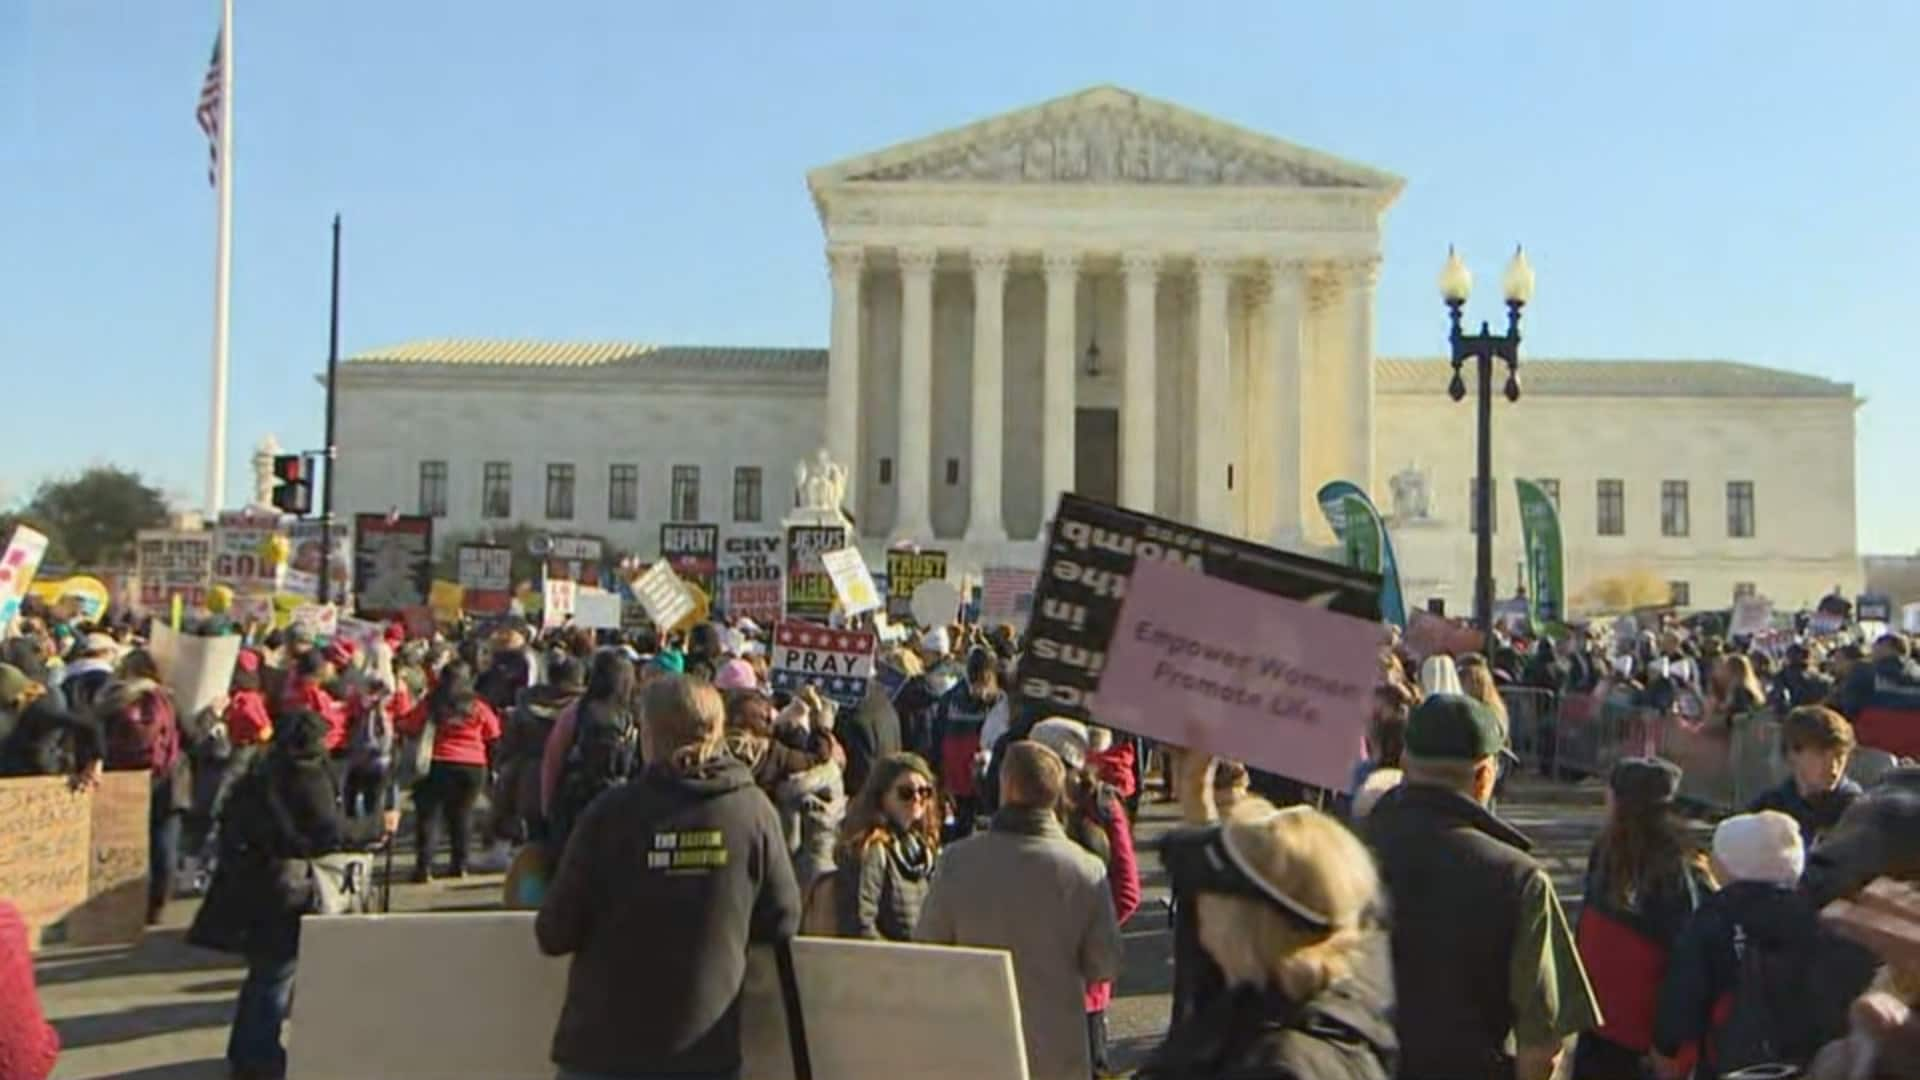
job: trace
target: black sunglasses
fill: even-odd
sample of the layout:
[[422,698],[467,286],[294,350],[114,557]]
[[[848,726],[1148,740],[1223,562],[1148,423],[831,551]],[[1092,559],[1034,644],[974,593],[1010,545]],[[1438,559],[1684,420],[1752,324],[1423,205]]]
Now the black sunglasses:
[[930,799],[934,793],[932,786],[924,785],[903,784],[893,789],[893,794],[902,801],[914,801],[922,799]]

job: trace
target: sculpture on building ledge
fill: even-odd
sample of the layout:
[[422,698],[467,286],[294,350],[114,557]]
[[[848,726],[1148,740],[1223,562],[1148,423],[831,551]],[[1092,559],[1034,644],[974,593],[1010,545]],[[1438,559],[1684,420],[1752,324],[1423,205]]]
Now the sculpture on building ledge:
[[274,435],[269,433],[257,445],[250,462],[253,472],[253,492],[249,508],[274,512],[272,498],[276,482],[273,463],[282,450]]
[[1389,482],[1393,507],[1392,519],[1397,523],[1417,523],[1431,520],[1431,499],[1429,481],[1425,471],[1412,464],[1392,476]]
[[819,524],[838,524],[850,526],[844,507],[847,489],[847,472],[844,466],[833,461],[826,448],[820,448],[811,459],[804,459],[795,465],[795,511],[789,520]]

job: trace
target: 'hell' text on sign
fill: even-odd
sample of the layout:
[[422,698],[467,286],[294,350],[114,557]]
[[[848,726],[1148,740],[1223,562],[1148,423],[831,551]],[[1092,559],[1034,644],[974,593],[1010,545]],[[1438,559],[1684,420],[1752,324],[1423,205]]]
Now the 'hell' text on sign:
[[832,580],[822,562],[825,553],[843,548],[846,542],[846,530],[839,526],[797,526],[787,529],[787,560],[785,612],[787,618],[827,622],[837,597]]
[[816,685],[821,693],[847,706],[856,706],[865,694],[869,682],[873,677],[876,636],[872,632],[836,630],[805,622],[781,622],[775,627],[770,675],[773,689],[794,692],[809,684]]

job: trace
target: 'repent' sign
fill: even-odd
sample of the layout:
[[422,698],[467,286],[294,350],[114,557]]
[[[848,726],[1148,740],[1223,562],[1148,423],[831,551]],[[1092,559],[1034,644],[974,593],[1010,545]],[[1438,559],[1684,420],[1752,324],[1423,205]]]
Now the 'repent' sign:
[[773,689],[794,692],[809,684],[816,685],[822,694],[844,705],[858,705],[874,673],[875,634],[869,631],[838,630],[800,621],[784,621],[775,627],[770,672]]

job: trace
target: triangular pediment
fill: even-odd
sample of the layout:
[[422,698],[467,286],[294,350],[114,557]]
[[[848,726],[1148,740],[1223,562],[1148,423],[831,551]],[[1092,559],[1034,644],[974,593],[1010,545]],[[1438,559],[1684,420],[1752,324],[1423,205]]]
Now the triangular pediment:
[[813,190],[848,183],[914,182],[983,184],[1121,184],[1305,188],[1380,192],[1390,199],[1404,184],[1400,178],[1115,87],[1098,87],[815,170],[808,178]]

